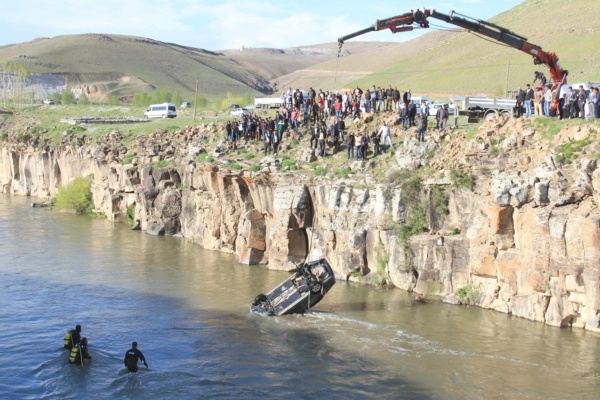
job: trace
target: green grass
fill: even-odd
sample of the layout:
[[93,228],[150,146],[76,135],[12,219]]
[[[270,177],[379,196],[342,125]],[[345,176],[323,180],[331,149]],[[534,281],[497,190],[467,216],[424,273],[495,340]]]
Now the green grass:
[[214,162],[214,158],[209,154],[207,153],[203,153],[199,155],[198,155],[196,159],[197,162],[202,163],[210,163]]
[[474,175],[469,173],[462,170],[451,170],[450,173],[451,178],[454,187],[459,188],[466,188],[472,191],[475,184],[475,179],[476,179]]
[[155,162],[151,165],[156,168],[162,168],[166,167],[170,165],[168,161],[164,160],[160,160]]
[[561,164],[565,165],[570,164],[580,155],[584,147],[592,143],[592,140],[588,138],[583,140],[576,141],[572,141],[562,146],[557,149],[556,161]]
[[314,172],[316,176],[323,176],[327,175],[327,168],[323,166],[318,166],[315,170]]
[[283,169],[292,170],[290,171],[298,170],[298,167],[295,161],[288,159],[284,159],[282,162],[282,167]]
[[127,154],[123,159],[123,163],[124,165],[131,164],[131,163],[135,157],[135,155],[133,154]]
[[232,170],[241,170],[244,168],[241,165],[235,162],[233,162],[228,164],[227,163],[227,167],[231,169]]
[[262,169],[261,166],[257,165],[251,165],[249,169],[252,172],[257,172],[261,170]]

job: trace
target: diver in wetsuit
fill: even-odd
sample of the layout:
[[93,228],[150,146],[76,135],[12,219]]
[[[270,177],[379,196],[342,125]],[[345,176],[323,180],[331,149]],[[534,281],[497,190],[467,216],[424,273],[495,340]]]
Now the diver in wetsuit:
[[74,346],[71,350],[69,358],[69,364],[78,364],[83,366],[83,359],[92,359],[91,355],[90,357],[87,347],[89,341],[85,337],[80,340],[78,344]]
[[129,371],[134,373],[138,371],[138,359],[142,361],[144,365],[148,368],[148,365],[143,354],[137,347],[137,342],[132,342],[132,348],[128,350],[125,354],[124,361],[125,366],[127,367]]
[[82,331],[81,325],[76,325],[75,329],[71,330],[65,335],[64,342],[64,347],[68,349],[71,349],[79,344],[81,339],[81,329]]

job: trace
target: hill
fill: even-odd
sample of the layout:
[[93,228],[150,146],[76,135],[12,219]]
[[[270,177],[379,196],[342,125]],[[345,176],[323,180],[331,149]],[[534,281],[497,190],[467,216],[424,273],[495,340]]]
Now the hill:
[[[433,94],[469,94],[486,93],[492,95],[504,95],[507,89],[512,90],[533,80],[533,71],[540,70],[547,74],[544,66],[533,65],[531,57],[525,53],[499,44],[492,40],[485,40],[467,32],[447,31],[456,27],[431,18],[432,29],[446,29],[431,32],[409,41],[389,44],[384,47],[376,47],[371,50],[334,59],[276,79],[274,86],[285,87],[291,84],[302,86],[310,85],[330,89],[350,88],[358,85],[363,88],[373,85],[392,85],[404,90],[412,88],[413,92]],[[555,0],[527,0],[519,5],[489,20],[527,38],[530,42],[542,47],[545,51],[555,51],[560,58],[561,66],[570,71],[569,82],[600,81],[600,55],[597,44],[600,40],[600,22],[589,16],[600,15],[600,2],[593,0],[578,0],[577,4]],[[389,17],[407,10],[391,10]],[[369,40],[368,33],[358,39]],[[374,21],[365,21],[365,27],[370,26]]]
[[[330,38],[333,42],[285,49],[247,49],[211,51],[138,37],[108,34],[65,35],[0,47],[0,62],[7,61],[23,66],[40,82],[56,89],[66,85],[89,92],[93,100],[104,101],[111,96],[128,97],[135,93],[160,89],[176,92],[187,98],[193,96],[198,79],[200,96],[210,99],[221,97],[229,93],[236,95],[253,95],[268,94],[292,87],[337,90],[359,86],[365,88],[374,84],[382,86],[392,85],[404,90],[411,88],[414,93],[440,96],[476,94],[502,95],[533,80],[533,70],[545,70],[545,66],[535,66],[527,54],[464,31],[456,32],[454,26],[432,19],[432,31],[415,39],[404,42],[376,42],[350,41],[345,43],[339,56],[336,38]],[[590,16],[600,15],[600,3],[596,0],[578,0],[575,8],[572,3],[557,0],[526,0],[519,5],[495,17],[491,21],[527,38],[530,42],[559,54],[562,66],[570,71],[569,82],[600,81],[600,53],[597,48],[600,37],[600,23]],[[406,10],[390,10],[390,15],[394,15]],[[366,34],[358,39],[370,40]],[[365,21],[365,28],[374,22]]]
[[[29,73],[35,74],[36,80],[56,87],[56,83],[51,83],[53,77],[65,76],[57,85],[63,86],[87,88],[95,100],[105,100],[110,96],[127,97],[136,92],[160,89],[178,92],[184,96],[194,95],[195,81],[199,80],[199,94],[207,98],[223,97],[226,93],[255,95],[272,92],[271,79],[320,63],[335,56],[337,50],[332,43],[322,48],[312,46],[288,49],[259,49],[229,50],[216,52],[138,37],[108,34],[60,35],[52,38],[41,38],[29,42],[0,47],[0,61],[10,62],[25,67]],[[369,47],[359,44],[348,47],[356,53]]]

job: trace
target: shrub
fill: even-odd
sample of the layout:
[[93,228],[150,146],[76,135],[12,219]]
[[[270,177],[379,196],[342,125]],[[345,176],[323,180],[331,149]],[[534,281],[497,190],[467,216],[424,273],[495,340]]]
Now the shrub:
[[261,166],[257,165],[254,165],[250,166],[249,170],[252,172],[257,172],[261,170]]
[[91,213],[93,206],[91,188],[91,180],[87,178],[77,178],[67,185],[59,188],[56,198],[55,206],[59,210],[67,209],[69,210],[73,210],[78,214],[82,214]]
[[474,289],[471,283],[461,288],[459,288],[457,294],[462,303],[468,305],[475,305],[479,296],[479,291]]
[[255,155],[251,153],[245,153],[243,157],[245,160],[249,160],[255,158]]
[[475,183],[475,176],[464,171],[460,170],[452,170],[450,174],[454,185],[457,188],[467,188],[472,191]]
[[229,168],[233,170],[241,170],[243,167],[239,164],[235,162],[228,164],[228,168]]

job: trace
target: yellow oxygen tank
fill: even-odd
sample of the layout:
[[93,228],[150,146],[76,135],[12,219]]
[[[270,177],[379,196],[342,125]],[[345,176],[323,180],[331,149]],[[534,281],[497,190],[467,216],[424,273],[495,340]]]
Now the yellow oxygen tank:
[[83,361],[81,355],[80,350],[78,346],[74,346],[71,350],[69,358],[69,363],[77,363],[81,365],[83,365]]
[[65,335],[63,340],[64,344],[65,349],[66,348],[70,347],[70,345],[72,337],[71,331],[67,331]]

